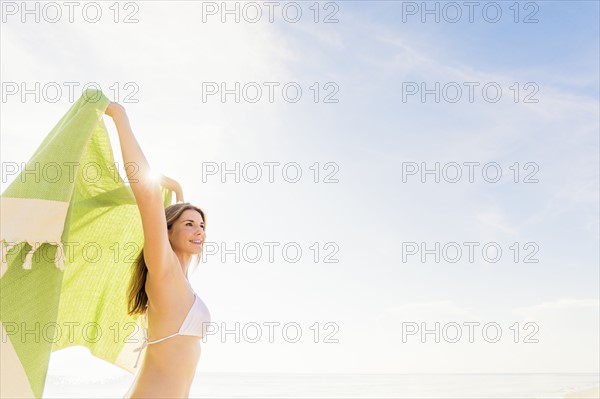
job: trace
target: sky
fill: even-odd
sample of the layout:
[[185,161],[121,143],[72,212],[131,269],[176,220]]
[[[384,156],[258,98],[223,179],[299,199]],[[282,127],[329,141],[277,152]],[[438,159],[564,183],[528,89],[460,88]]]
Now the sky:
[[[207,243],[212,249],[189,279],[222,328],[232,330],[239,321],[250,337],[257,322],[263,334],[260,342],[236,341],[233,334],[207,337],[198,372],[457,373],[544,373],[599,372],[599,156],[599,3],[591,1],[481,2],[468,21],[469,10],[459,2],[461,19],[446,2],[427,2],[441,14],[423,14],[422,2],[360,1],[319,2],[316,23],[313,2],[288,4],[286,18],[278,7],[269,23],[267,7],[257,1],[263,17],[252,23],[255,8],[239,2],[240,22],[222,11],[220,2],[140,1],[119,4],[117,23],[112,2],[99,2],[84,15],[84,1],[68,21],[68,8],[59,2],[62,18],[39,2],[39,23],[16,2],[3,2],[0,46],[2,191],[14,178],[3,165],[25,162],[74,100],[68,96],[70,84],[77,99],[85,85],[95,81],[109,98],[124,105],[138,140],[152,168],[180,182],[187,200],[207,211]],[[80,375],[89,365],[97,379],[125,373],[78,348],[69,348],[52,354],[49,375]],[[106,118],[117,163],[122,161],[115,126]],[[303,332],[297,343],[282,333],[287,322]],[[221,99],[221,82],[232,94],[239,81],[240,102],[230,93]],[[268,322],[277,323],[274,342],[268,342]],[[226,253],[239,243],[239,261]],[[224,173],[238,163],[240,178]],[[440,338],[422,332],[438,325]],[[102,11],[99,21],[92,23],[96,7]],[[298,21],[292,23],[297,7],[303,11]],[[273,101],[269,101],[269,85],[275,86]],[[258,86],[263,96],[253,103]],[[421,173],[436,168],[440,175]],[[292,101],[299,86],[303,94]]]

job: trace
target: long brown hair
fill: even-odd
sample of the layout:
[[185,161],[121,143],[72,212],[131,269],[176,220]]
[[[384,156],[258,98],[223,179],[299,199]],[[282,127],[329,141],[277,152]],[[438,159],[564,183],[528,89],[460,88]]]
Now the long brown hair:
[[[142,248],[132,266],[132,273],[129,285],[128,296],[128,315],[143,314],[148,303],[148,299],[145,286],[148,270],[144,258]],[[185,211],[191,209],[200,213],[204,221],[204,229],[206,229],[206,217],[203,210],[195,206],[188,203],[178,203],[168,206],[165,210],[165,215],[168,229],[171,229],[172,225],[181,215]],[[197,256],[196,268],[200,262],[202,251]]]

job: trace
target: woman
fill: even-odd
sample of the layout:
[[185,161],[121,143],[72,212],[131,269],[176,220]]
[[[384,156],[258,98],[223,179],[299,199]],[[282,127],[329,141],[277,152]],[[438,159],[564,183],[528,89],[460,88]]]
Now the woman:
[[110,103],[105,112],[116,124],[125,165],[134,164],[136,168],[126,167],[127,177],[140,211],[144,236],[144,247],[135,264],[129,292],[129,314],[143,314],[146,320],[145,339],[139,350],[147,349],[132,386],[124,398],[144,398],[153,397],[188,398],[200,355],[200,339],[204,334],[204,329],[210,321],[210,314],[202,301],[194,292],[187,278],[188,269],[192,256],[200,254],[205,238],[205,215],[201,209],[189,204],[179,203],[164,209],[160,185],[173,189],[181,199],[181,188],[173,181],[163,177],[161,182],[152,178],[149,166],[133,134],[124,108],[116,103]]

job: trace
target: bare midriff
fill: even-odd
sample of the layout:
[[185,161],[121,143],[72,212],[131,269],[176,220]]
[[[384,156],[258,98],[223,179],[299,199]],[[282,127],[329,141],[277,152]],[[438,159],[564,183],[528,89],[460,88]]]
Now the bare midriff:
[[200,338],[193,336],[175,336],[164,341],[147,346],[145,356],[131,388],[124,398],[188,398],[190,389],[201,353]]

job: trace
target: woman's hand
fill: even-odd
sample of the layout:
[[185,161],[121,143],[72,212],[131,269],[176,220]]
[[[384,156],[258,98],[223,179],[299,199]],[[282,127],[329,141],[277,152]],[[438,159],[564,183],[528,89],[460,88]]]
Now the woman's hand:
[[164,187],[173,191],[176,195],[176,202],[179,203],[184,201],[182,188],[178,182],[164,175],[160,175],[160,184]]
[[105,114],[109,116],[114,119],[115,117],[120,116],[126,115],[126,113],[125,108],[121,105],[115,102],[111,102],[108,106],[105,111]]

